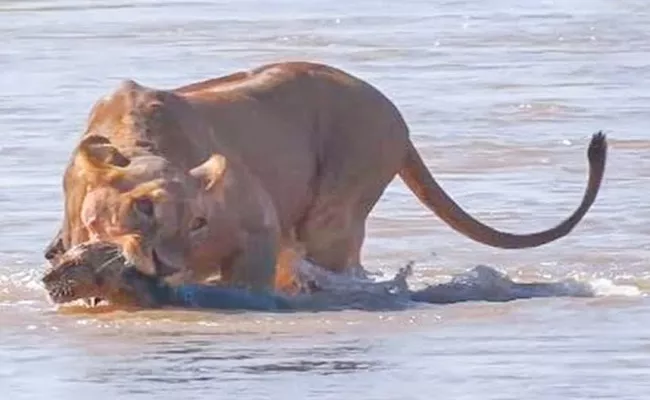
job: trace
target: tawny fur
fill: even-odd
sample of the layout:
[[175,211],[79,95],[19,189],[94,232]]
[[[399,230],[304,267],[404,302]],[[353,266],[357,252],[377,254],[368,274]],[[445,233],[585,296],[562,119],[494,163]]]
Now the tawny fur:
[[223,280],[247,286],[293,290],[291,271],[283,266],[289,258],[300,256],[335,273],[359,267],[367,216],[391,180],[399,174],[418,198],[455,230],[476,241],[500,248],[525,248],[543,245],[568,234],[580,221],[596,198],[604,172],[606,153],[605,137],[595,134],[589,151],[590,175],[581,205],[569,218],[553,228],[536,234],[517,235],[498,231],[479,222],[463,211],[433,179],[410,139],[407,126],[395,105],[373,86],[334,67],[310,63],[294,62],[271,65],[171,90],[155,90],[128,80],[95,104],[82,139],[74,152],[64,176],[65,212],[61,230],[49,248],[47,257],[53,261],[65,250],[84,241],[102,239],[125,244],[123,249],[146,274],[164,274],[184,282],[202,281],[219,272]]

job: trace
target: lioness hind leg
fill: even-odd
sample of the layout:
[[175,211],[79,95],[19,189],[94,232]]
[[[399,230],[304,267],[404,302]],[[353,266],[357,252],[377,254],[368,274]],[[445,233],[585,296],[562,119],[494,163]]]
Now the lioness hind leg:
[[[357,120],[347,128],[354,130],[331,133],[327,148],[323,149],[323,158],[320,164],[318,180],[315,191],[315,197],[306,215],[297,227],[298,240],[305,245],[307,259],[320,266],[334,272],[343,272],[360,267],[360,254],[364,239],[366,219],[386,187],[400,170],[405,154],[407,136],[406,132],[392,129],[395,121],[378,116],[371,118],[369,113],[368,119]],[[377,133],[370,133],[375,128]]]
[[359,180],[354,179],[355,186],[343,182],[339,183],[336,175],[324,181],[321,185],[320,195],[314,202],[307,215],[297,229],[298,239],[304,245],[306,252],[306,259],[319,266],[334,272],[362,272],[363,268],[361,264],[361,251],[365,237],[365,226],[367,217],[394,175],[393,170],[379,171],[375,168],[376,173],[369,182],[364,185]]
[[346,207],[342,205],[317,203],[312,209],[298,231],[298,239],[305,247],[305,258],[316,265],[334,272],[341,272],[360,267],[360,253],[365,231],[365,213],[356,212],[358,207]]

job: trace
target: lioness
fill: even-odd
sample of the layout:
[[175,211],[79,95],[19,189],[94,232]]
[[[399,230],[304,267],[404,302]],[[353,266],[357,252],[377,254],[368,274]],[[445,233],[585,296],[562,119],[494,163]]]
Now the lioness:
[[434,180],[410,139],[407,126],[394,104],[372,85],[331,66],[302,62],[278,63],[170,90],[156,90],[129,80],[94,105],[84,133],[69,162],[63,180],[65,203],[62,227],[44,253],[53,264],[68,248],[87,241],[103,240],[119,244],[128,259],[145,274],[188,282],[202,281],[220,272],[222,281],[257,289],[291,288],[291,273],[275,265],[284,249],[299,245],[307,260],[337,273],[359,267],[366,217],[397,173],[419,200],[456,231],[480,243],[501,248],[528,248],[543,245],[568,234],[587,212],[597,196],[605,168],[607,143],[603,134],[594,134],[588,151],[589,179],[581,204],[569,218],[549,230],[531,234],[511,234],[488,227],[463,211]]

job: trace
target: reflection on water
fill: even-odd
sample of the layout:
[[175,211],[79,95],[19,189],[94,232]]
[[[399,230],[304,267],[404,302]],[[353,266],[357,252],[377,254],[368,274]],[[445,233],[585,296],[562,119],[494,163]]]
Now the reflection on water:
[[[365,0],[344,3],[294,0],[211,1],[0,1],[0,171],[0,387],[10,399],[105,398],[276,398],[461,399],[640,399],[648,396],[650,318],[645,295],[650,287],[647,194],[650,190],[648,149],[650,17],[645,1],[583,0],[524,2],[510,0],[377,3]],[[397,103],[409,123],[415,143],[443,187],[471,213],[494,227],[520,232],[548,228],[567,216],[577,205],[585,184],[587,143],[592,133],[604,128],[611,147],[603,190],[592,210],[571,236],[534,250],[506,251],[489,248],[460,237],[422,207],[398,180],[391,185],[370,218],[364,258],[368,268],[387,278],[411,259],[417,261],[412,284],[438,283],[476,264],[497,265],[517,280],[544,281],[573,277],[597,285],[601,297],[589,299],[540,299],[499,304],[474,303],[421,307],[395,312],[332,312],[283,315],[147,311],[142,313],[54,311],[37,282],[43,266],[40,252],[53,233],[61,216],[60,176],[92,103],[127,76],[147,85],[166,88],[283,59],[304,59],[332,63],[376,84]],[[623,285],[637,286],[642,294],[627,291]]]

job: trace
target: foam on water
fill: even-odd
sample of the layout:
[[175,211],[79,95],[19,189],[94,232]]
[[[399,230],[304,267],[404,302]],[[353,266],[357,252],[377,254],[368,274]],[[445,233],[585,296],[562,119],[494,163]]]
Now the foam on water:
[[600,278],[589,281],[588,284],[594,292],[595,296],[599,297],[620,296],[632,297],[645,295],[639,287],[631,285],[615,284],[612,280],[604,278]]
[[17,302],[22,300],[33,299],[35,294],[40,294],[44,293],[42,285],[40,281],[43,271],[42,269],[32,268],[22,268],[18,271],[13,271],[10,269],[0,267],[0,302],[13,301]]

